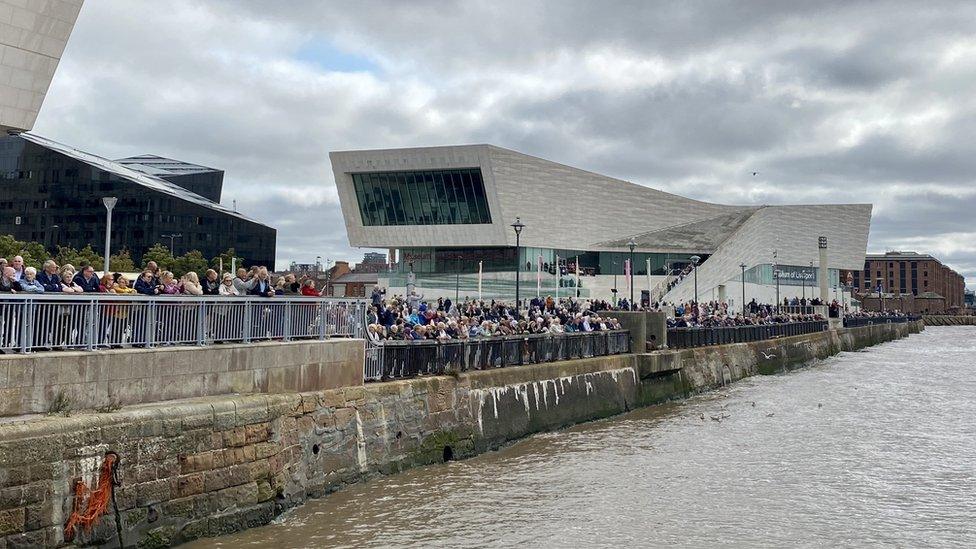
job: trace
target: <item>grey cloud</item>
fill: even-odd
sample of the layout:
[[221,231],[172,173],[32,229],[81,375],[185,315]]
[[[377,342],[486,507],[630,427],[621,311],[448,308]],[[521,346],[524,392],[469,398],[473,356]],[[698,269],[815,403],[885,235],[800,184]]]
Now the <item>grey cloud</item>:
[[[976,146],[971,137],[976,118],[975,4],[962,2],[642,2],[383,2],[376,0],[341,3],[300,0],[276,4],[255,1],[167,2],[103,0],[86,4],[40,118],[37,132],[108,157],[153,152],[225,169],[225,202],[237,198],[240,210],[279,228],[279,261],[310,261],[316,256],[354,259],[359,252],[348,247],[327,156],[329,150],[488,142],[696,198],[730,203],[877,202],[870,247],[874,251],[907,242],[936,246],[941,239],[954,241],[943,257],[976,278],[976,249],[960,244],[976,202],[972,192]],[[374,62],[380,68],[371,74],[336,73],[292,58],[305,42],[315,39]]]

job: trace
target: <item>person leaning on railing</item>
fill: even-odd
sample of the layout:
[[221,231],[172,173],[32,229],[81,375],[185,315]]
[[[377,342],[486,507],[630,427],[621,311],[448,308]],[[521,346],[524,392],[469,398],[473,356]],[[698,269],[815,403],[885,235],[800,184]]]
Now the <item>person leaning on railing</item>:
[[212,269],[208,269],[205,274],[204,278],[201,282],[201,284],[203,295],[214,296],[219,295],[220,280],[216,271]]
[[84,293],[84,289],[79,285],[74,282],[75,271],[67,265],[61,270],[61,285],[62,293],[69,294],[79,294]]
[[136,292],[142,295],[154,296],[160,294],[160,286],[156,284],[153,270],[145,269],[135,283],[134,288]]
[[19,282],[21,292],[28,293],[43,293],[46,291],[44,286],[37,278],[37,270],[33,267],[26,267],[23,272],[23,276]]
[[44,292],[57,293],[62,293],[61,277],[58,271],[58,265],[54,260],[50,259],[44,262],[42,272],[36,274],[36,279],[41,285]]
[[240,295],[234,280],[230,273],[224,273],[218,292],[220,296],[229,296],[234,297]]
[[16,293],[20,290],[20,286],[18,282],[14,277],[15,272],[13,268],[8,266],[3,266],[0,275],[0,293]]

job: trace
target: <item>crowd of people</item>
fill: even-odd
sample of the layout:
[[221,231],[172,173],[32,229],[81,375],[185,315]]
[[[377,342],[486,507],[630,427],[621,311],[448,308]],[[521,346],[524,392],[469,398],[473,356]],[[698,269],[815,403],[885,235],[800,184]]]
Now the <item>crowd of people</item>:
[[697,303],[693,302],[683,303],[673,307],[674,315],[667,318],[668,327],[678,328],[699,327],[717,327],[780,324],[785,323],[824,320],[822,315],[811,312],[784,312],[773,305],[759,303],[754,299],[746,305],[747,314],[740,309],[730,311],[727,303],[714,301]]
[[406,296],[385,297],[385,291],[375,288],[371,296],[372,304],[367,316],[367,329],[369,336],[375,340],[458,340],[471,338],[531,334],[552,334],[620,330],[620,323],[614,318],[600,314],[604,309],[598,309],[589,301],[570,298],[557,301],[550,296],[546,298],[535,298],[525,307],[518,309],[511,303],[499,301],[467,300],[458,303],[442,298],[428,302],[413,290]]
[[311,296],[316,297],[324,295],[325,288],[319,290],[311,278],[299,279],[295,274],[289,273],[273,278],[266,267],[255,266],[249,269],[238,268],[235,275],[228,272],[219,275],[215,269],[208,269],[202,278],[195,272],[190,272],[178,278],[170,271],[161,268],[153,261],[148,262],[145,269],[132,282],[122,273],[107,273],[99,277],[92,265],[80,265],[76,267],[70,264],[59,266],[55,260],[49,259],[44,262],[40,271],[25,265],[22,256],[16,256],[9,262],[4,258],[0,258],[0,293],[43,293],[70,294],[91,292],[120,294],[220,296]]

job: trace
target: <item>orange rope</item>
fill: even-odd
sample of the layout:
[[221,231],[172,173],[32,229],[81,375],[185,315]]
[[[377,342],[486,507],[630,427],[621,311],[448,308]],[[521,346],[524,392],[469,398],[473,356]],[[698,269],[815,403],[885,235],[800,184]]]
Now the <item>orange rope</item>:
[[[75,492],[72,511],[64,530],[65,541],[72,541],[77,531],[77,527],[80,526],[89,534],[94,525],[105,513],[111,500],[113,489],[113,468],[118,456],[114,452],[106,453],[94,490],[89,489],[81,478],[76,479],[74,487]],[[87,503],[86,507],[83,512],[82,507]]]

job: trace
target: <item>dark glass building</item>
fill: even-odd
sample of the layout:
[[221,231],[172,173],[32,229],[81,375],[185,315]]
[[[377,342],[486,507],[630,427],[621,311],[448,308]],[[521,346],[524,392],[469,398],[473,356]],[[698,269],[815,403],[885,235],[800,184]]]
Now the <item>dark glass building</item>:
[[32,134],[25,133],[0,138],[0,234],[9,234],[20,240],[41,242],[52,251],[60,244],[80,248],[89,244],[100,253],[104,244],[106,211],[101,198],[112,196],[119,198],[112,217],[112,251],[128,249],[137,263],[148,248],[157,242],[170,243],[162,234],[182,234],[173,241],[175,255],[198,249],[208,260],[231,247],[250,264],[274,266],[276,230],[219,204],[223,171],[145,155],[114,162]]

